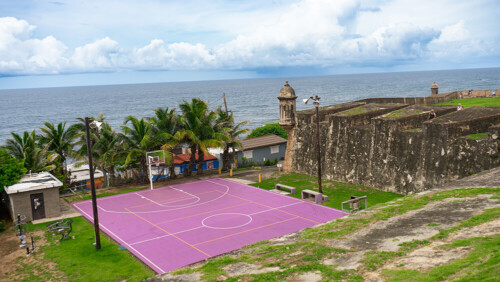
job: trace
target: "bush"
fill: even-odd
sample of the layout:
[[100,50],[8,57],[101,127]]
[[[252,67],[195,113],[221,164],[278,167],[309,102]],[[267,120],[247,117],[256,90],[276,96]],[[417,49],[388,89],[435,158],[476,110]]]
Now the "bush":
[[275,123],[276,124],[269,124],[255,129],[246,137],[251,138],[258,137],[267,135],[272,134],[274,134],[283,138],[286,139],[288,138],[286,132],[279,124]]

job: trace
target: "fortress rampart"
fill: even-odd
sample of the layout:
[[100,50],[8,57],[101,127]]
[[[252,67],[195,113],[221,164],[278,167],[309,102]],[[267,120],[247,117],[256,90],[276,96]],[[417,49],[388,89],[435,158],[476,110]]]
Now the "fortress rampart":
[[[319,109],[320,125],[320,143],[322,174],[324,178],[370,186],[383,190],[406,194],[422,191],[441,184],[486,170],[500,165],[500,107],[471,107],[458,112],[455,106],[438,106],[433,104],[447,101],[458,98],[477,97],[494,97],[491,90],[459,91],[441,94],[434,93],[428,97],[402,98],[373,98],[323,107]],[[284,170],[317,175],[316,131],[315,108],[281,115],[294,118],[279,122],[289,134]],[[288,106],[280,109],[295,109],[295,91],[287,84],[289,88],[283,89],[280,95],[286,93],[286,99],[280,99],[280,103],[286,102]],[[488,132],[488,136],[474,137],[469,134]],[[438,117],[429,121],[429,114],[433,109]]]

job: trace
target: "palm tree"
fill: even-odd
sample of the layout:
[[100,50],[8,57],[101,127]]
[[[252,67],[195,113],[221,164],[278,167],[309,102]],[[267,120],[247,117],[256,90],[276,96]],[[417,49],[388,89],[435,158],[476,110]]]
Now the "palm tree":
[[31,132],[25,131],[22,136],[18,135],[17,133],[11,132],[12,138],[8,138],[4,147],[12,156],[18,159],[26,159],[26,151],[34,145],[30,144],[36,141],[36,134],[34,130]]
[[[236,148],[241,148],[241,144],[238,140],[240,135],[247,133],[250,130],[246,128],[241,128],[245,125],[249,123],[249,121],[244,121],[237,124],[234,123],[234,118],[232,113],[226,116],[221,114],[220,117],[224,118],[225,122],[225,127],[224,131],[229,140],[224,143],[224,149],[222,155],[222,160],[223,164],[222,166],[222,170],[225,171],[229,170],[229,165],[231,162],[231,158],[234,154]],[[231,149],[231,153],[229,152]]]
[[[81,161],[76,163],[77,166],[84,164],[89,164],[88,159],[87,140],[85,122],[85,118],[80,118],[76,118],[79,122],[71,126],[75,133],[75,137],[76,141],[72,145],[78,148],[77,150],[72,152],[71,157]],[[90,140],[91,144],[96,144],[99,140],[101,134],[99,129],[91,127],[89,129],[90,136]],[[92,153],[93,165],[92,170],[95,171],[99,166],[99,160],[101,155],[96,152],[93,145],[92,146]],[[98,121],[104,124],[106,118],[102,113],[96,118],[90,116],[90,119]]]
[[113,185],[115,184],[115,168],[117,163],[121,158],[124,155],[125,149],[122,142],[123,139],[121,134],[116,133],[108,123],[103,123],[102,127],[99,132],[99,138],[92,147],[93,154],[100,156],[96,160],[96,164],[106,175],[110,177],[110,184]]
[[[146,158],[145,156],[146,152],[150,151],[158,145],[154,143],[155,139],[151,136],[151,124],[144,118],[139,119],[133,116],[129,116],[125,118],[124,124],[121,128],[123,133],[123,140],[127,147],[127,157],[125,162],[126,166],[132,163],[139,162],[140,166],[142,169],[143,174],[148,171],[147,166]],[[138,180],[140,178],[139,174],[135,174]],[[125,126],[130,123],[131,127]]]
[[180,119],[180,123],[183,129],[183,134],[190,145],[191,149],[191,155],[189,165],[184,175],[190,176],[196,159],[196,152],[198,152],[199,159],[198,174],[202,174],[202,167],[204,159],[204,155],[207,151],[207,147],[214,147],[223,146],[221,140],[224,140],[224,135],[214,131],[214,122],[217,118],[217,114],[213,111],[209,111],[207,102],[194,97],[191,102],[183,101],[185,102],[179,105],[183,113],[182,119]]
[[65,176],[65,183],[68,184],[69,178],[69,173],[67,176],[66,165],[67,157],[72,153],[73,147],[73,142],[76,137],[77,132],[76,127],[70,127],[66,130],[66,122],[60,123],[56,126],[54,124],[47,122],[44,123],[45,127],[40,128],[42,132],[39,138],[40,143],[45,145],[50,144],[48,147],[48,150],[55,153],[59,156],[59,160],[61,165],[60,168],[61,173]]
[[18,159],[23,159],[25,168],[31,172],[50,171],[54,170],[56,167],[53,162],[58,158],[58,154],[49,152],[49,147],[51,142],[42,147],[37,138],[35,131],[30,132],[25,131],[22,137],[11,131],[12,139],[8,138],[6,143],[5,148],[12,156]]

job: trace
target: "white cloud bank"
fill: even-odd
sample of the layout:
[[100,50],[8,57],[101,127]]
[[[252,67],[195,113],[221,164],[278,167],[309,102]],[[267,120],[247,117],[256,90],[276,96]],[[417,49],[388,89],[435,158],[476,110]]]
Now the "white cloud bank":
[[391,21],[386,13],[395,7],[383,1],[381,5],[363,6],[360,1],[342,0],[304,0],[293,4],[270,20],[261,23],[257,22],[230,41],[210,46],[200,43],[175,42],[167,43],[161,39],[153,39],[145,46],[131,49],[121,48],[119,42],[106,37],[73,49],[68,48],[64,43],[51,36],[39,39],[34,36],[35,26],[24,20],[11,17],[0,18],[0,75],[17,75],[89,72],[110,72],[122,70],[213,70],[251,69],[271,67],[302,66],[332,67],[339,66],[391,66],[408,63],[437,61],[441,60],[459,63],[480,56],[499,57],[499,51],[487,40],[472,36],[464,19],[434,21],[430,20],[416,21],[410,17],[394,17]]

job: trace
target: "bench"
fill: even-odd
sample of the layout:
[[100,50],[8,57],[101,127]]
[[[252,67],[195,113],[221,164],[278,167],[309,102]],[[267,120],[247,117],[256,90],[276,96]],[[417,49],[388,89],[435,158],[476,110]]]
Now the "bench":
[[288,186],[283,184],[279,184],[279,183],[275,185],[275,189],[277,190],[288,191],[290,195],[291,194],[295,194],[296,192],[296,188],[294,187]]
[[367,196],[358,197],[354,196],[352,196],[351,195],[350,200],[342,202],[341,207],[341,208],[344,213],[344,206],[345,204],[349,204],[349,212],[360,210],[361,206],[361,200],[365,199],[365,210],[367,207]]
[[59,234],[62,235],[61,240],[69,238],[68,237],[72,230],[72,227],[73,219],[69,219],[71,220],[62,220],[52,223],[48,225],[47,226],[48,231],[55,235]]
[[308,200],[306,199],[310,198],[314,198],[315,203],[320,204],[328,201],[328,196],[324,195],[321,193],[311,190],[302,190],[302,199]]

